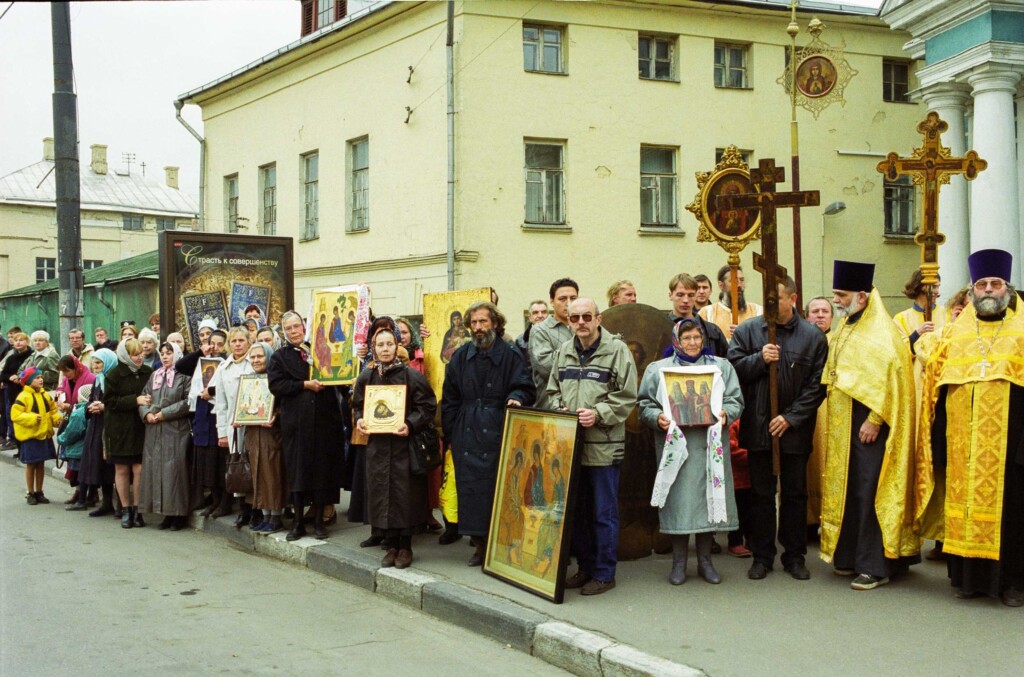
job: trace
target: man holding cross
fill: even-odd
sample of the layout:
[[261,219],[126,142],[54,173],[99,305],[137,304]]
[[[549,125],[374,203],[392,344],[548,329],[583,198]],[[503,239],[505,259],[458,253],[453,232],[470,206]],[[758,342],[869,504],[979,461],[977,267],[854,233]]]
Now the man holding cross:
[[1000,597],[1006,606],[1024,607],[1024,425],[1024,362],[1024,312],[1014,311],[1015,291],[1008,282],[1012,263],[1011,253],[990,248],[973,253],[968,260],[972,283],[971,302],[960,318],[947,329],[928,362],[924,377],[919,434],[920,459],[914,520],[922,536],[942,539],[951,581],[961,599],[984,596]]
[[911,505],[914,476],[914,408],[915,396],[910,353],[873,284],[874,264],[835,260],[833,281],[834,305],[841,320],[831,343],[822,381],[827,388],[829,430],[824,474],[820,549],[822,559],[833,564],[837,576],[856,576],[850,585],[855,590],[869,590],[888,583],[891,576],[920,561],[920,539],[912,533]]

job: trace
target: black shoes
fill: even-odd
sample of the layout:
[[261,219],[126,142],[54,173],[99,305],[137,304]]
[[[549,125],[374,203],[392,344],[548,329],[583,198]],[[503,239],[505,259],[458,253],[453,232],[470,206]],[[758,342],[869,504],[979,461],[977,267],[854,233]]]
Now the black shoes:
[[122,508],[121,528],[126,529],[131,529],[134,525],[134,521],[131,508]]
[[1024,606],[1024,591],[1019,590],[1011,587],[1003,591],[1001,595],[1001,600],[1003,604],[1009,607],[1020,607]]
[[567,589],[576,589],[581,588],[592,579],[591,575],[581,571],[577,571],[576,573],[566,579],[564,586]]
[[301,517],[297,515],[293,521],[293,526],[286,536],[286,541],[294,541],[303,538],[307,533],[302,521]]
[[461,539],[462,535],[458,531],[458,527],[457,523],[449,523],[446,527],[443,533],[439,536],[438,541],[440,545],[446,545],[454,543]]
[[142,528],[146,526],[143,517],[142,513],[138,511],[138,506],[133,506],[130,510],[135,528]]
[[786,572],[790,574],[791,577],[797,580],[809,580],[810,576],[809,570],[806,567],[803,562],[793,562],[785,567]]
[[747,573],[747,577],[752,580],[760,580],[765,578],[771,569],[770,567],[759,561],[754,561]]
[[158,526],[158,530],[166,530],[176,523],[176,518],[172,516],[165,516],[161,522]]
[[377,535],[371,535],[370,537],[360,542],[359,546],[363,548],[373,547],[380,546],[384,540],[383,536]]

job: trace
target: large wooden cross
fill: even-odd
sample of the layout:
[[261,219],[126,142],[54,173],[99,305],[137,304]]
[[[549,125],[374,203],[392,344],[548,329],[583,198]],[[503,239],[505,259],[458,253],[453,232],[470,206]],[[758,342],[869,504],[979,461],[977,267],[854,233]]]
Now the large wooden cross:
[[915,148],[909,158],[902,158],[895,152],[890,152],[884,161],[878,163],[877,169],[889,181],[896,181],[899,176],[912,176],[914,185],[923,185],[923,217],[921,227],[914,240],[921,248],[921,263],[922,283],[926,289],[928,298],[924,308],[924,321],[932,321],[931,287],[939,282],[938,248],[945,240],[945,235],[938,230],[938,201],[940,184],[948,184],[952,175],[963,174],[966,180],[972,180],[987,167],[987,162],[979,157],[975,151],[968,151],[964,157],[950,157],[950,149],[941,145],[941,134],[948,130],[948,124],[933,110],[917,126],[917,131],[925,137],[921,148]]
[[[788,271],[778,263],[778,252],[776,210],[780,208],[794,208],[820,205],[820,193],[815,191],[776,192],[777,184],[785,181],[785,169],[776,166],[773,158],[760,159],[758,167],[750,172],[751,183],[759,188],[759,192],[739,195],[719,195],[716,199],[716,209],[758,209],[760,214],[762,253],[754,253],[754,267],[763,277],[764,313],[768,331],[768,342],[775,345],[778,317],[778,285],[785,280]],[[769,364],[769,391],[772,420],[778,415],[777,362]],[[773,466],[776,475],[779,470],[778,456],[779,452],[778,438],[772,436]]]

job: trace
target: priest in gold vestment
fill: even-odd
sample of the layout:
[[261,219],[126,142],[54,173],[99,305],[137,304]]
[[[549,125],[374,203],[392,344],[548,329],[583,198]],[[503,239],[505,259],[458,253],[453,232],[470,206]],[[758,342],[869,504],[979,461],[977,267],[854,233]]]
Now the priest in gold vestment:
[[913,533],[912,502],[915,476],[914,447],[915,395],[910,351],[873,286],[874,264],[836,260],[834,265],[833,286],[835,312],[842,318],[832,339],[822,381],[828,392],[828,426],[821,522],[821,558],[833,564],[836,575],[855,576],[850,585],[854,590],[875,589],[920,560],[921,539]]
[[920,462],[915,495],[915,522],[920,535],[943,540],[951,582],[961,599],[984,596],[1000,597],[1006,606],[1024,607],[1024,368],[1024,313],[1017,309],[1015,292],[1008,283],[1013,257],[1006,251],[989,249],[976,252],[968,258],[972,282],[971,305],[944,331],[925,368],[919,431]]

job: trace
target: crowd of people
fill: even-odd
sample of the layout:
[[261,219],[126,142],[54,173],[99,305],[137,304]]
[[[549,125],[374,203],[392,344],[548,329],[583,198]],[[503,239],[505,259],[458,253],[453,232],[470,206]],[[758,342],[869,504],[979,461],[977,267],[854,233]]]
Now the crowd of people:
[[[920,561],[924,538],[937,542],[926,557],[945,560],[957,598],[992,596],[1015,608],[1024,605],[1024,436],[1016,422],[1024,415],[1024,314],[1009,280],[1013,257],[997,249],[970,255],[971,284],[938,306],[938,285],[926,285],[916,270],[904,290],[913,307],[891,317],[873,283],[874,264],[835,261],[831,297],[815,296],[801,308],[793,280],[779,282],[776,325],[770,328],[760,305],[745,300],[743,272],[724,267],[716,275],[719,293],[714,301],[711,277],[681,273],[668,280],[672,344],[642,372],[626,342],[603,327],[599,304],[568,277],[555,280],[544,298],[530,303],[528,330],[513,339],[496,301],[474,303],[461,315],[469,340],[450,351],[439,401],[425,378],[421,341],[431,330],[400,317],[373,317],[367,345],[357,347],[363,370],[352,387],[327,386],[313,377],[307,322],[288,310],[272,326],[259,306],[247,308],[243,323],[226,329],[206,320],[198,327],[200,345],[187,354],[181,333],[162,335],[157,314],[141,329],[124,321],[116,341],[99,327],[90,346],[80,328],[68,333],[69,353],[59,356],[46,332],[11,328],[0,342],[1,440],[24,463],[28,505],[50,503],[43,491],[45,461],[60,457],[75,491],[65,509],[117,517],[123,529],[144,527],[146,514],[160,516],[160,529],[181,530],[194,509],[212,519],[238,513],[234,526],[263,534],[287,530],[287,540],[328,536],[343,489],[350,492],[348,519],[371,526],[362,546],[385,549],[381,566],[405,568],[413,562],[413,539],[436,530],[443,545],[470,537],[472,567],[486,559],[507,407],[528,407],[574,412],[582,431],[569,544],[576,566],[564,586],[592,596],[615,588],[619,531],[618,493],[630,414],[655,435],[658,462],[651,499],[671,546],[670,584],[686,582],[692,534],[699,576],[711,584],[722,582],[711,556],[722,552],[714,534],[728,532],[728,554],[750,558],[749,580],[765,579],[778,560],[792,579],[807,580],[808,540],[818,538],[820,556],[857,591],[878,588]],[[264,375],[275,402],[270,422],[245,426],[234,419],[239,382],[250,374]],[[404,386],[403,419],[386,432],[374,432],[363,415],[368,387]],[[706,417],[681,417],[666,385],[681,376],[700,380]],[[431,438],[435,419],[449,463],[423,469],[413,447]],[[620,279],[607,290],[608,306],[638,302],[635,285]],[[247,459],[252,475],[243,489],[225,484],[229,465]],[[538,476],[551,456],[538,446],[531,471]],[[458,501],[435,520],[444,490]]]

